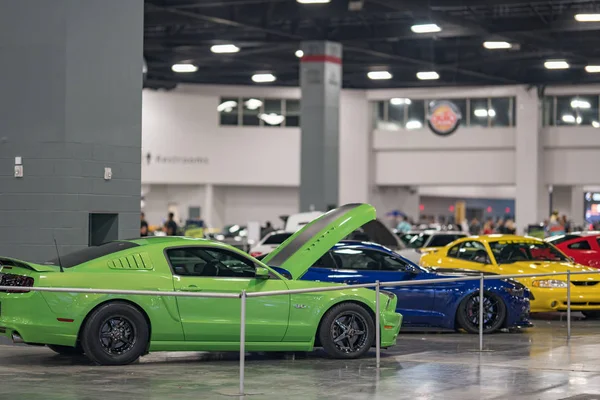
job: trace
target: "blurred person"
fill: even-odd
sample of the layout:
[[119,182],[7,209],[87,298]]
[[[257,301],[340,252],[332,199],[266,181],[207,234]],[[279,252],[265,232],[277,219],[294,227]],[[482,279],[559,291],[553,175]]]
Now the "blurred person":
[[547,230],[548,236],[555,236],[562,235],[565,233],[565,229],[560,219],[557,211],[554,211],[551,216],[548,225]]
[[469,228],[469,233],[472,235],[478,235],[481,231],[481,225],[477,219],[478,218],[473,218],[471,221]]
[[400,218],[400,222],[398,224],[396,228],[398,232],[402,233],[406,233],[410,231],[412,227],[410,223],[408,222],[406,217],[401,216]]
[[164,230],[167,236],[176,236],[178,232],[178,226],[176,222],[174,220],[174,213],[170,212],[168,215],[168,219],[166,223],[164,225]]
[[504,233],[508,234],[512,234],[512,235],[516,234],[516,225],[513,220],[509,219],[505,222],[504,227]]
[[494,233],[494,225],[492,219],[488,219],[485,223],[482,230],[482,234],[485,235],[489,235]]
[[561,219],[561,223],[564,228],[565,233],[569,233],[572,231],[571,227],[571,223],[567,218],[567,216],[563,214],[560,219]]
[[148,236],[149,230],[149,226],[146,220],[145,219],[145,215],[142,211],[141,216],[140,236],[140,237],[144,237]]
[[459,226],[461,231],[467,233],[468,235],[469,231],[469,224],[466,218],[462,220]]
[[268,234],[275,231],[270,221],[266,221],[265,225],[261,230],[261,238],[263,238]]
[[504,234],[505,232],[505,223],[504,219],[500,217],[497,222],[497,223],[495,227],[495,232],[500,234]]

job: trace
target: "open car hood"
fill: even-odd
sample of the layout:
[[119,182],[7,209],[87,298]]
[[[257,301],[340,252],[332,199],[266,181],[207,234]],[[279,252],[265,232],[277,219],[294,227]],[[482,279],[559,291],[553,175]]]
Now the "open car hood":
[[285,269],[292,275],[293,279],[298,279],[321,257],[337,243],[352,232],[366,223],[376,218],[376,211],[370,204],[347,204],[322,215],[306,225],[295,233],[262,260],[264,264],[274,267]]
[[384,223],[379,220],[375,219],[375,220],[370,221],[363,225],[362,229],[367,236],[369,237],[369,241],[374,242],[395,250],[404,249],[405,247],[401,241]]

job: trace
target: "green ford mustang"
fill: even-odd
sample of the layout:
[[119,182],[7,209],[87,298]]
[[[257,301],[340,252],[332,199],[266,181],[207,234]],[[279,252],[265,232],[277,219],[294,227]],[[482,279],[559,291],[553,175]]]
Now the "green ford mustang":
[[[336,284],[295,280],[338,241],[368,221],[375,219],[375,208],[365,204],[352,204],[330,211],[298,231],[261,262],[230,246],[203,239],[160,237],[117,241],[75,252],[45,264],[38,264],[7,258],[0,258],[0,286],[10,286],[11,290],[0,291],[0,333],[17,342],[44,345],[61,354],[83,354],[98,364],[113,365],[131,363],[150,351],[235,351],[239,349],[240,321],[240,299],[49,292],[26,291],[31,286],[50,287],[193,292],[246,293],[325,287]],[[247,298],[246,350],[251,351],[309,351],[319,345],[334,358],[357,358],[374,346],[376,293],[369,289],[352,289],[340,284],[340,290],[316,293],[291,294]],[[380,299],[381,347],[394,345],[403,317],[395,312],[397,299],[393,294],[382,292]],[[294,278],[289,281],[266,265],[285,268]]]

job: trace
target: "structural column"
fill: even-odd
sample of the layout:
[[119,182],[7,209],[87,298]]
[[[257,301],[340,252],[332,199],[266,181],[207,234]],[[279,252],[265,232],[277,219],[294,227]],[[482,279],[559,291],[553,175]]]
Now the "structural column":
[[339,130],[340,96],[342,79],[341,72],[341,62],[342,48],[340,43],[312,41],[302,43],[301,48],[305,55],[301,58],[300,80],[302,97],[301,108],[301,165],[300,188],[300,211],[308,211],[313,210],[326,211],[331,208],[338,206],[339,198]]
[[549,216],[549,192],[543,176],[543,144],[541,134],[541,103],[538,98],[536,88],[529,90],[521,86],[518,90],[516,98],[517,104],[516,118],[515,157],[516,191],[515,207],[516,209],[515,216],[518,232],[522,233],[527,225],[541,222]]
[[[0,76],[4,77],[0,92],[0,254],[33,261],[43,261],[55,257],[54,237],[62,253],[87,246],[93,233],[104,231],[121,238],[139,236],[141,160],[141,103],[143,52],[143,0],[54,0],[0,0]],[[23,176],[15,177],[15,165],[22,166]],[[98,222],[99,230],[91,229],[95,224],[89,221]]]
[[580,185],[576,185],[571,187],[570,196],[571,194],[570,212],[567,216],[571,219],[573,227],[579,226],[580,227],[585,227],[585,221],[584,198],[585,194],[584,191],[584,187]]

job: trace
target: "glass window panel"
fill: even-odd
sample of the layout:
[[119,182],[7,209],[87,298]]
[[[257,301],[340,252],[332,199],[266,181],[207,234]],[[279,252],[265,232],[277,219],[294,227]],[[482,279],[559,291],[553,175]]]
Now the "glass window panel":
[[405,126],[409,129],[418,129],[424,126],[425,118],[425,100],[412,100],[409,105],[407,103],[408,112]]
[[543,99],[543,125],[546,126],[553,126],[554,124],[555,119],[554,112],[554,97],[552,96],[545,96]]
[[282,126],[283,122],[285,118],[282,113],[282,100],[278,99],[264,99],[264,112],[258,117],[262,120],[264,127],[273,127]]
[[286,104],[286,115],[292,115],[290,114],[299,115],[300,113],[300,100],[291,100],[287,99],[289,100],[285,100]]
[[394,123],[398,124],[398,126],[403,127],[404,125],[405,108],[407,107],[407,103],[411,100],[402,98],[403,99],[397,98],[399,99],[393,98],[388,103],[388,121]]
[[281,103],[283,102],[279,99],[265,99],[264,102],[264,112],[268,114],[273,113],[277,114],[281,114],[282,112],[282,108]]
[[511,122],[511,126],[516,126],[517,116],[517,110],[516,103],[517,101],[515,97],[512,97],[512,109]]
[[488,127],[488,98],[474,98],[470,100],[470,126]]
[[[563,96],[557,97],[557,114],[564,125],[588,126],[590,125],[598,125],[598,96],[594,95],[585,95],[581,96]],[[563,118],[563,114],[565,116],[571,115],[572,117]],[[558,103],[559,98],[562,102]]]
[[506,127],[510,126],[510,98],[491,98],[491,106],[488,111],[488,115],[491,121],[491,126]]
[[222,98],[217,108],[220,115],[220,125],[238,125],[238,108],[239,98]]
[[287,115],[285,119],[286,119],[286,126],[289,127],[299,127],[300,125],[300,117],[298,116],[293,116]]
[[243,98],[243,106],[242,125],[247,126],[258,126],[260,123],[259,115],[263,106],[263,102],[261,99],[251,98]]

